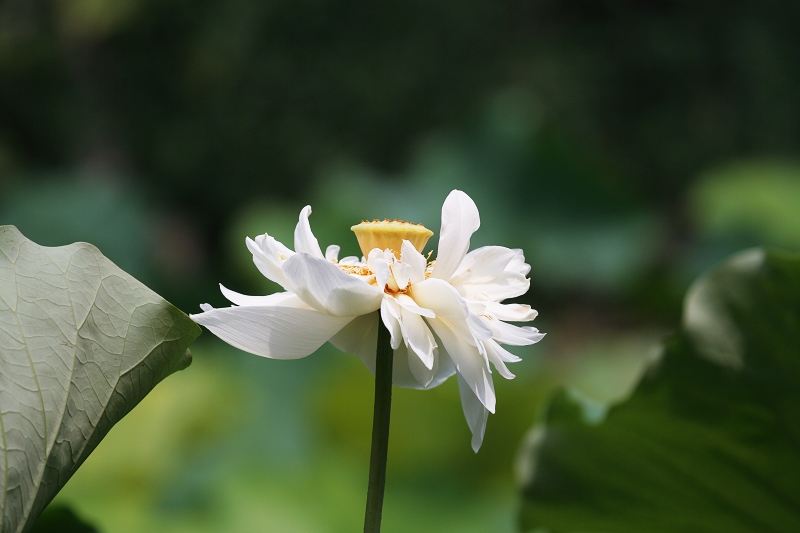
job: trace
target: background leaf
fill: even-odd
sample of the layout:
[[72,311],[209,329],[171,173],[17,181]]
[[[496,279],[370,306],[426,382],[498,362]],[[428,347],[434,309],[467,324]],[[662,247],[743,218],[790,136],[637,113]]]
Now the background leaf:
[[0,428],[3,459],[0,463],[2,532],[25,531],[116,422],[131,410],[161,379],[191,363],[188,346],[201,332],[187,316],[112,263],[91,245],[80,243],[54,248],[42,247],[28,240],[14,226],[1,226],[0,231]]
[[45,510],[34,523],[30,533],[99,533],[95,527],[82,520],[73,510],[66,506],[54,504],[49,506]]
[[800,531],[800,380],[800,256],[752,251],[740,254],[695,283],[685,301],[683,330],[667,343],[660,366],[646,378],[629,401],[611,409],[604,424],[585,425],[579,408],[563,394],[555,399],[538,439],[530,439],[528,452],[536,457],[525,486],[521,522],[523,531],[677,532]]

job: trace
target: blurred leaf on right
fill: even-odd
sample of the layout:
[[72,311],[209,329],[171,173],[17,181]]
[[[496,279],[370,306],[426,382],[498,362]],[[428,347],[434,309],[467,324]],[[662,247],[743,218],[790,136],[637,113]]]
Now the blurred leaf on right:
[[690,211],[701,236],[705,238],[722,238],[765,243],[777,246],[796,248],[800,247],[800,164],[787,162],[765,160],[761,161],[744,161],[727,165],[705,173],[690,191]]
[[520,519],[521,531],[626,533],[692,531],[707,532],[800,531],[800,307],[800,255],[752,250],[736,255],[694,283],[685,300],[682,330],[667,342],[659,364],[648,373],[629,400],[611,409],[602,423],[587,424],[579,406],[564,393],[556,397],[524,452],[528,461]]

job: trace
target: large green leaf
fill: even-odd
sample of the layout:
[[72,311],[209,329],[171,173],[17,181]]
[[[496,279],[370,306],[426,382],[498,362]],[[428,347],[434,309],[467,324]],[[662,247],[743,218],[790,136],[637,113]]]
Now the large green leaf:
[[584,423],[580,409],[563,394],[554,399],[548,415],[526,453],[534,455],[534,465],[526,482],[520,520],[523,531],[632,533],[649,532],[800,532],[800,256],[750,251],[736,257],[695,283],[686,298],[683,329],[667,343],[659,366],[647,376],[628,401],[611,409],[605,421],[597,426]]
[[10,225],[0,227],[0,427],[2,456],[0,474],[2,523],[0,529],[3,533],[26,530],[116,422],[131,410],[160,380],[191,363],[188,346],[201,332],[187,316],[112,263],[93,246],[83,243],[47,249],[30,241]]

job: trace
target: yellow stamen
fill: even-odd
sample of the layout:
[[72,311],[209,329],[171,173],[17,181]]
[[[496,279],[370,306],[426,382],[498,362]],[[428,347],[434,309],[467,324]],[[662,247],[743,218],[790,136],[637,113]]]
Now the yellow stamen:
[[365,221],[350,228],[356,235],[363,254],[366,258],[372,249],[377,248],[382,250],[389,249],[399,258],[403,240],[409,241],[420,253],[433,233],[422,225],[404,221],[383,219],[382,221],[376,220],[369,222]]
[[406,286],[405,288],[398,288],[395,290],[390,287],[389,284],[385,285],[384,290],[384,292],[395,295],[398,294],[408,294],[410,290],[411,285],[410,281]]
[[371,270],[365,266],[353,265],[346,265],[338,264],[337,266],[346,273],[351,274],[362,276],[368,276],[373,274]]

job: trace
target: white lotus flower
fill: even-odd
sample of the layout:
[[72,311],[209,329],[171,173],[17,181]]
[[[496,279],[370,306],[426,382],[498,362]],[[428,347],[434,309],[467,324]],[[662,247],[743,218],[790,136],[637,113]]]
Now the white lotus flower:
[[495,411],[495,397],[490,364],[507,380],[514,377],[505,364],[521,360],[501,345],[530,345],[545,336],[533,327],[519,327],[507,323],[533,320],[538,313],[527,305],[499,303],[505,299],[525,294],[529,287],[528,270],[522,251],[498,246],[482,247],[467,253],[471,236],[481,224],[476,205],[464,192],[453,190],[442,207],[442,224],[436,260],[429,263],[421,253],[432,232],[419,225],[396,221],[365,222],[353,227],[365,256],[338,259],[339,247],[331,244],[324,255],[309,226],[310,205],[301,211],[294,235],[294,252],[267,234],[245,239],[257,267],[267,278],[281,285],[287,291],[266,296],[246,296],[220,286],[222,293],[235,305],[218,309],[202,304],[203,312],[190,317],[229,344],[253,354],[276,359],[293,359],[308,356],[328,340],[341,350],[359,356],[370,371],[375,372],[378,315],[388,329],[394,354],[393,381],[396,386],[424,389],[437,386],[456,373],[463,409],[473,435],[472,446],[476,453],[483,440],[488,413]]

